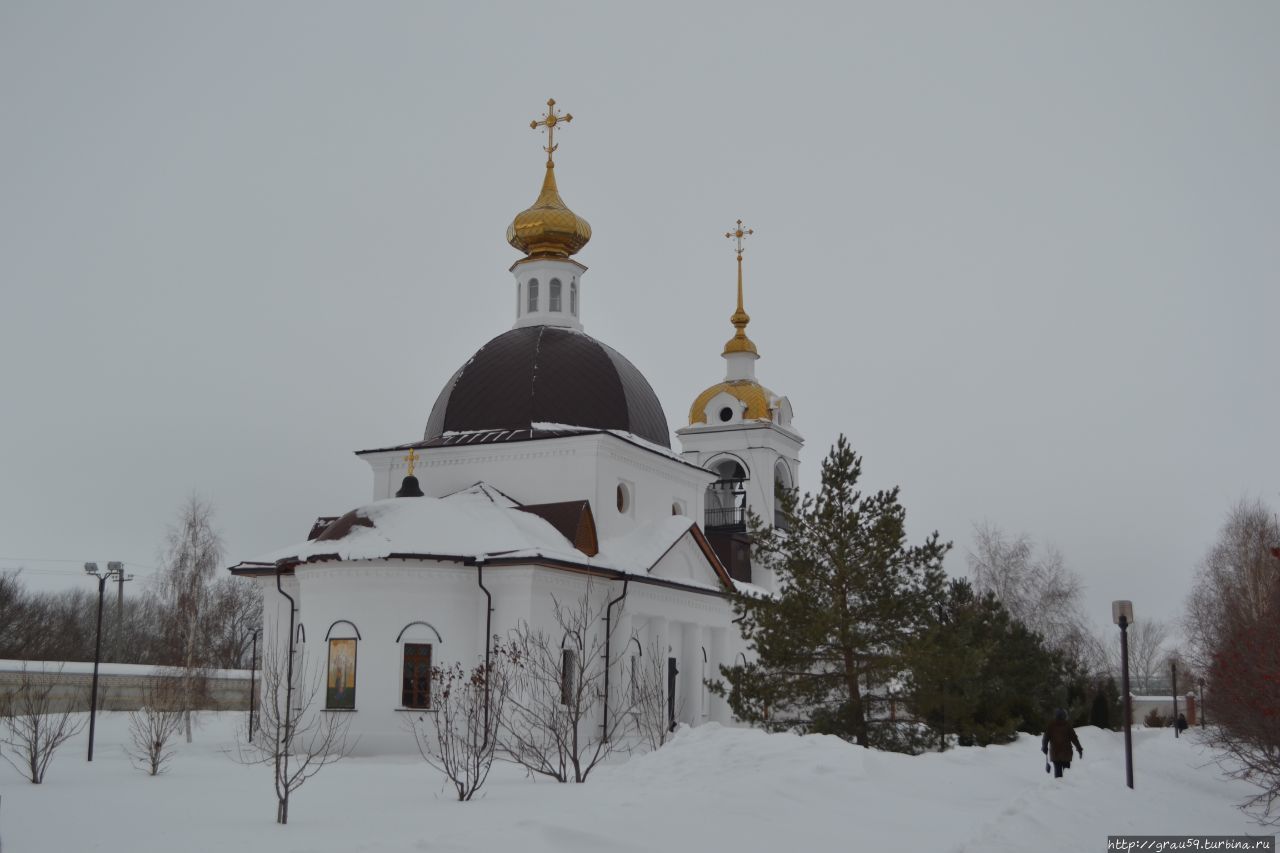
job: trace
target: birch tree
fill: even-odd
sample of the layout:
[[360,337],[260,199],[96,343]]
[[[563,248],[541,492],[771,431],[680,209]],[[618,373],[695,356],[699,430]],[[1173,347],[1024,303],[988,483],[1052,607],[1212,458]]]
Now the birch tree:
[[160,580],[160,595],[164,604],[162,615],[165,624],[162,633],[169,663],[184,668],[179,700],[183,711],[183,723],[186,742],[192,741],[192,711],[202,699],[206,683],[203,671],[208,661],[208,626],[211,615],[211,585],[222,557],[222,541],[213,524],[213,505],[192,494],[181,508],[177,522],[169,529]]

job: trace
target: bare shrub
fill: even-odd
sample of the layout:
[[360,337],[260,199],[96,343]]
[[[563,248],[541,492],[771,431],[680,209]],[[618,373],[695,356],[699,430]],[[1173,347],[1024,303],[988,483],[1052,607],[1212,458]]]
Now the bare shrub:
[[455,789],[459,801],[471,800],[486,781],[497,753],[498,733],[506,714],[515,657],[513,650],[495,639],[488,665],[482,662],[469,669],[458,663],[447,666],[434,666],[431,671],[430,711],[413,716],[408,722],[421,755],[428,764],[443,773]]
[[669,706],[666,686],[665,659],[660,646],[656,640],[651,640],[641,655],[635,658],[635,669],[630,675],[630,704],[634,730],[641,745],[651,751],[659,748],[669,740],[674,729],[672,719],[680,716],[680,707],[673,708]]
[[1162,714],[1158,708],[1153,708],[1148,711],[1143,720],[1143,724],[1149,728],[1162,728],[1168,726],[1169,718]]
[[624,743],[619,742],[631,724],[631,703],[624,690],[616,690],[606,698],[604,688],[609,662],[605,659],[606,637],[596,626],[604,624],[607,604],[602,598],[593,603],[590,586],[577,601],[567,605],[554,598],[555,636],[524,623],[513,631],[511,642],[515,663],[509,700],[509,713],[504,717],[499,748],[502,756],[531,772],[563,782],[585,782],[590,772]]
[[[277,823],[287,824],[291,794],[325,767],[345,758],[356,743],[349,741],[350,718],[346,713],[325,711],[319,705],[323,695],[323,673],[313,666],[290,667],[288,649],[280,650],[273,644],[267,644],[260,674],[260,702],[257,728],[251,740],[244,731],[236,759],[245,764],[260,764],[271,768],[277,801]],[[291,675],[296,686],[290,688]]]
[[0,704],[0,725],[4,729],[0,742],[9,747],[12,755],[0,752],[0,756],[34,784],[41,784],[55,751],[84,727],[86,721],[71,710],[75,703],[67,701],[62,708],[54,699],[55,677],[36,678],[23,666],[17,691],[3,698]]
[[158,673],[143,690],[142,707],[129,713],[129,726],[130,742],[125,751],[135,765],[154,776],[164,772],[167,764],[174,754],[171,744],[173,738],[182,727],[184,716],[180,681]]

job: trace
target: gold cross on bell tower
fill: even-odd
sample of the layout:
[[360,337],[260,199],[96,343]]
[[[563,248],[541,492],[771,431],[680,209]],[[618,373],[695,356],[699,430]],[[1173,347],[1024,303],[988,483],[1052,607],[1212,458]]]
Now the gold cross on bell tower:
[[736,330],[734,338],[726,345],[725,353],[736,352],[747,352],[756,353],[756,348],[744,331],[750,320],[749,315],[745,312],[743,302],[743,269],[742,265],[744,248],[743,242],[746,237],[753,234],[753,229],[745,228],[739,218],[734,229],[725,233],[725,237],[734,240],[737,260],[737,307],[730,320]]
[[742,220],[738,219],[736,223],[736,228],[732,231],[726,232],[725,237],[735,240],[737,257],[740,266],[744,249],[743,242],[746,237],[753,234],[753,229],[744,229]]
[[535,130],[539,127],[545,127],[547,134],[547,145],[543,148],[548,154],[547,167],[554,167],[553,155],[559,146],[554,142],[554,134],[556,126],[562,122],[568,124],[573,118],[571,114],[558,114],[555,109],[555,100],[550,98],[547,102],[547,110],[542,119],[531,121],[530,127]]
[[421,458],[412,447],[408,453],[404,458],[407,463],[407,476],[414,476],[415,465],[416,461]]

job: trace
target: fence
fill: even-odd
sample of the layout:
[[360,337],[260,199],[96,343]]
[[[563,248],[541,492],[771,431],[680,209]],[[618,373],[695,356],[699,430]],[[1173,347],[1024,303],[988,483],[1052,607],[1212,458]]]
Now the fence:
[[[0,704],[20,688],[24,674],[29,681],[42,686],[53,683],[52,699],[56,710],[70,709],[87,711],[89,707],[93,664],[80,662],[51,662],[0,660]],[[183,669],[112,663],[99,665],[99,709],[104,710],[135,710],[141,706],[149,688],[163,681],[183,678]],[[211,710],[247,710],[249,704],[250,670],[212,670],[206,672],[207,688],[199,707]]]

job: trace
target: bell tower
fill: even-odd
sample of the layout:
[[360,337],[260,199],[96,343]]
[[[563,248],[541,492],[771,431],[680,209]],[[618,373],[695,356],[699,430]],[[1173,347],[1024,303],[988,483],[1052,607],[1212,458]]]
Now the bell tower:
[[743,303],[743,260],[745,239],[754,233],[739,220],[725,236],[734,241],[737,264],[737,307],[729,320],[736,331],[721,353],[726,362],[725,379],[698,394],[689,411],[689,425],[676,431],[685,460],[716,472],[718,478],[706,489],[704,518],[698,519],[714,549],[735,578],[772,589],[776,586],[771,572],[751,565],[746,511],[754,512],[764,523],[785,526],[776,496],[779,490],[797,488],[802,438],[792,424],[792,406],[786,397],[775,394],[756,380],[756,363],[759,358],[758,348],[745,332],[750,320]]

